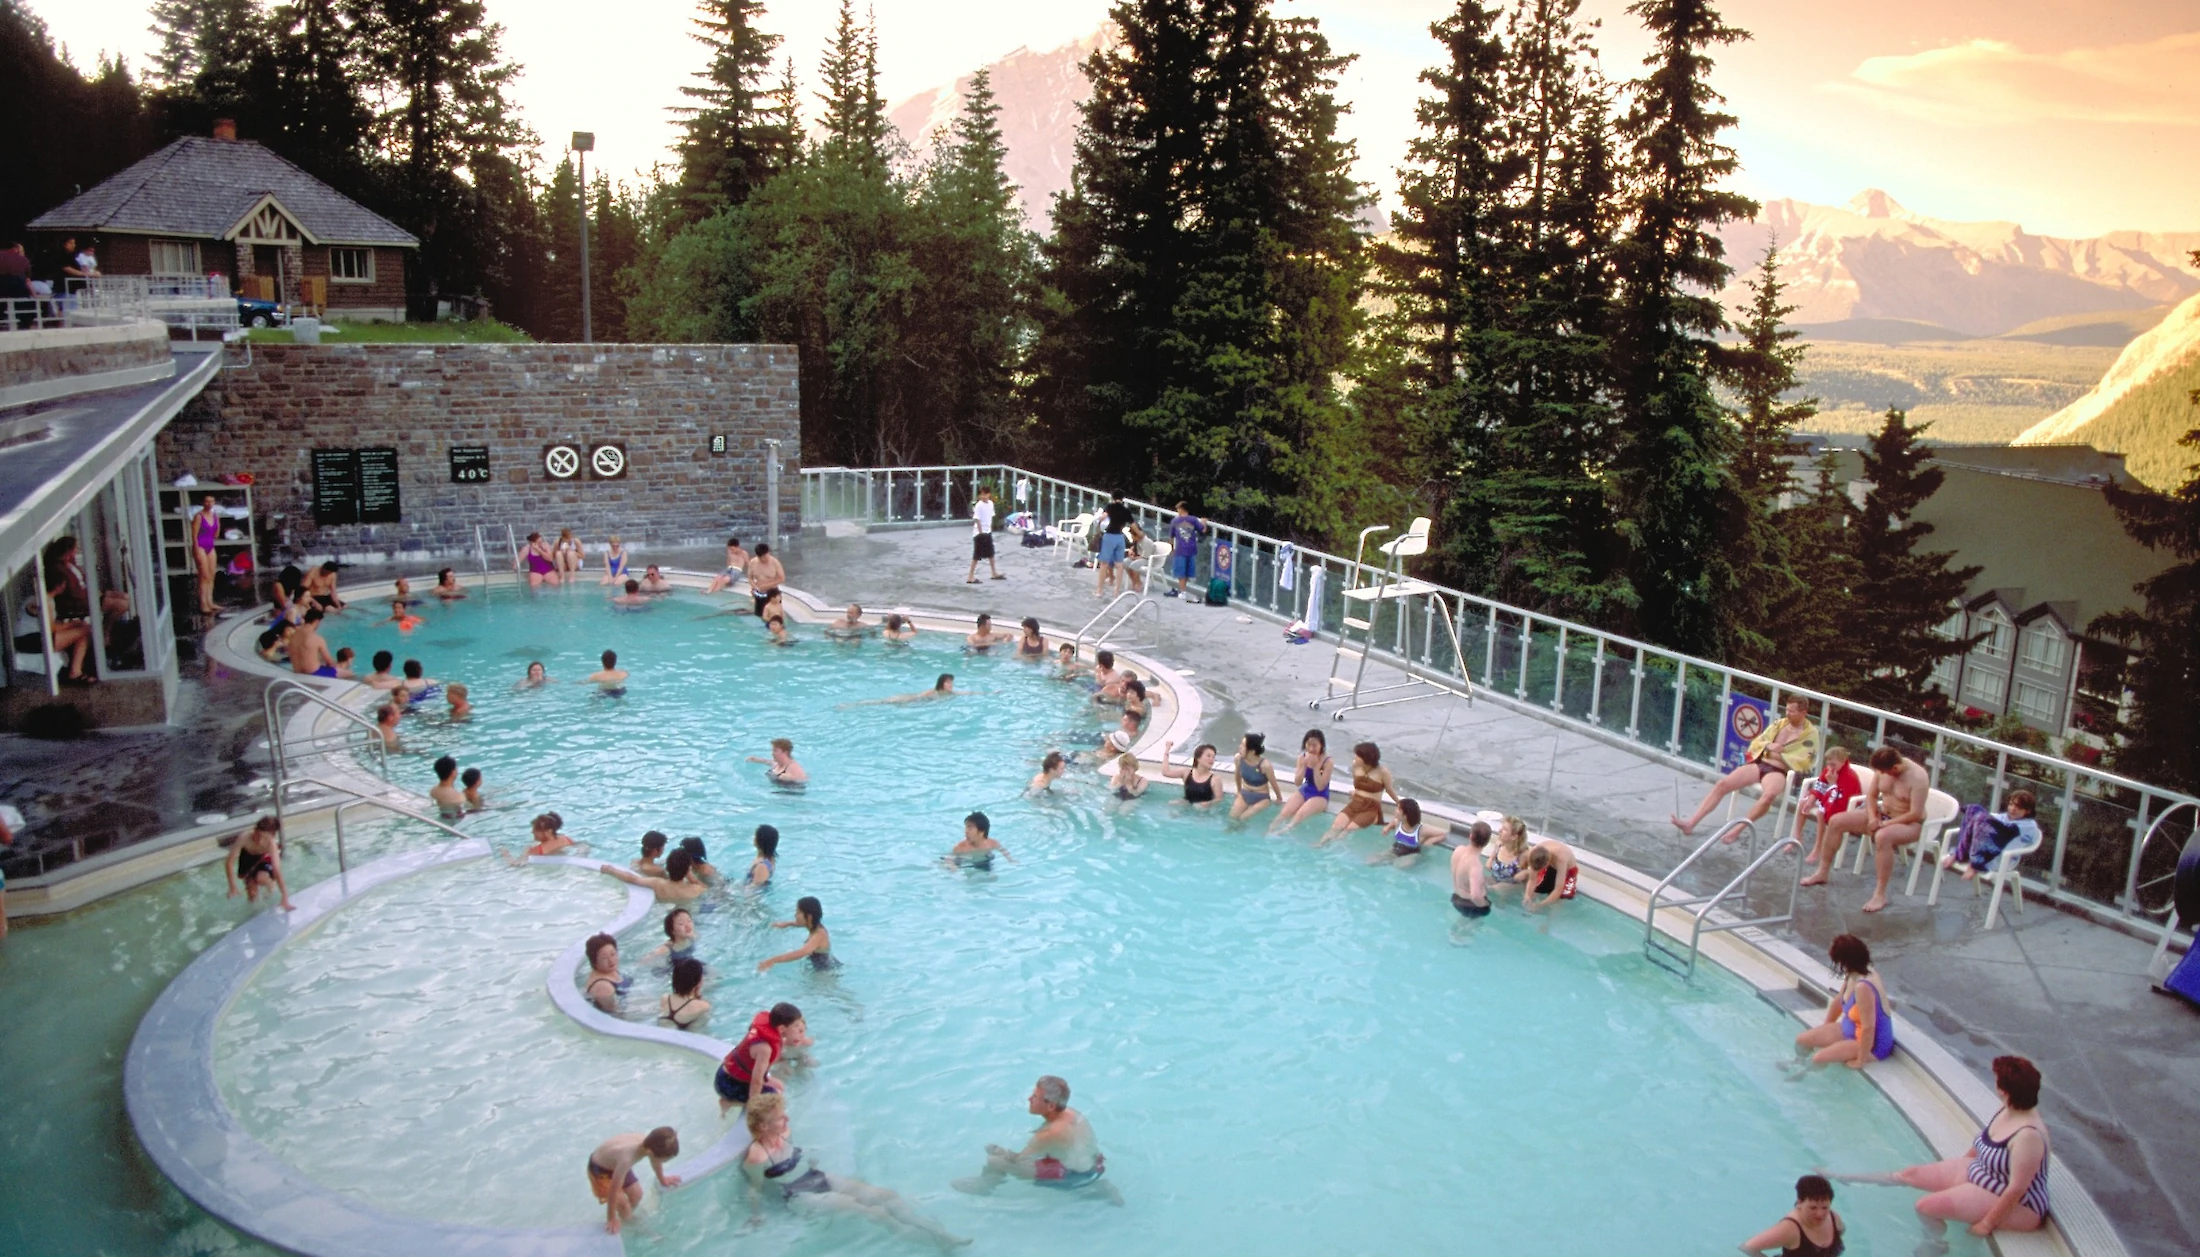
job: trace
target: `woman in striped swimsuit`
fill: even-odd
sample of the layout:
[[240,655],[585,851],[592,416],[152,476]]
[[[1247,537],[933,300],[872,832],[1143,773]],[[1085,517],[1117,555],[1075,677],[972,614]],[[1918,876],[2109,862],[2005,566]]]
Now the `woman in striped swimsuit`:
[[2041,1078],[2037,1067],[2025,1057],[2009,1055],[1995,1058],[1992,1067],[2003,1108],[1988,1121],[1964,1156],[1905,1169],[1891,1175],[1840,1176],[1850,1181],[1908,1185],[1928,1193],[1915,1204],[1926,1231],[1928,1245],[1945,1250],[1944,1233],[1948,1221],[1968,1223],[1971,1234],[1984,1237],[1999,1231],[2032,1231],[2043,1227],[2048,1213],[2049,1135],[2037,1108]]

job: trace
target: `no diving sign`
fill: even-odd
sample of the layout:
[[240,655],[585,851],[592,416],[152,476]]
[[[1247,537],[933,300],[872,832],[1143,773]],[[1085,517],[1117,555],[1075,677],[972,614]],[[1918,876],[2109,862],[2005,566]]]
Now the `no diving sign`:
[[546,476],[553,481],[594,480],[615,480],[625,478],[629,464],[626,447],[620,442],[603,442],[584,445],[579,442],[555,442],[543,446],[541,465]]

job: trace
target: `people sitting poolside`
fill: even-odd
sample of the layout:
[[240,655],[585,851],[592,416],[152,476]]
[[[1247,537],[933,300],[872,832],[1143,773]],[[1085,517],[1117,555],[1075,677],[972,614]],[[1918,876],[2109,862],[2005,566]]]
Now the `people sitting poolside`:
[[1881,980],[1873,970],[1869,946],[1854,935],[1840,934],[1831,941],[1827,955],[1842,982],[1829,1001],[1822,1023],[1795,1036],[1798,1053],[1809,1053],[1808,1064],[1818,1066],[1841,1063],[1856,1071],[1892,1055],[1897,1045],[1892,1014],[1885,1001]]
[[359,679],[355,674],[355,665],[356,653],[352,647],[347,646],[337,649],[335,656],[336,676],[340,679],[355,681]]
[[985,1166],[978,1175],[953,1181],[954,1188],[974,1194],[989,1194],[1012,1176],[1045,1187],[1068,1189],[1092,1187],[1112,1204],[1123,1204],[1121,1195],[1103,1179],[1107,1165],[1087,1118],[1069,1106],[1070,1086],[1061,1077],[1050,1075],[1040,1077],[1026,1103],[1029,1112],[1043,1121],[1021,1150],[1012,1151],[999,1145],[987,1145]]
[[769,757],[747,756],[748,762],[768,765],[766,772],[767,778],[775,784],[785,786],[799,786],[808,783],[807,771],[793,758],[794,744],[791,739],[781,737],[772,739],[770,744],[771,752]]
[[[751,555],[741,546],[739,537],[729,537],[725,549],[725,565],[721,573],[714,577],[705,592],[711,595],[730,588],[746,578],[746,570]],[[653,573],[657,570],[653,564],[649,570]]]
[[660,998],[657,1021],[674,1029],[686,1030],[694,1027],[709,1015],[712,1006],[703,995],[705,967],[702,961],[691,957],[680,957],[671,963],[671,991]]
[[1395,801],[1399,797],[1390,770],[1380,765],[1380,748],[1374,742],[1360,742],[1353,748],[1352,791],[1343,808],[1332,821],[1328,831],[1315,845],[1327,845],[1351,832],[1383,824],[1385,819],[1382,801],[1385,794]]
[[[1925,768],[1889,745],[1876,749],[1869,763],[1876,775],[1866,795],[1866,822],[1873,848],[1875,867],[1875,893],[1861,907],[1862,912],[1875,913],[1886,907],[1888,888],[1901,848],[1919,840],[1931,789],[1930,777]],[[1815,884],[1807,877],[1802,884]],[[1823,881],[1826,870],[1817,879]]]
[[781,1084],[771,1073],[794,1040],[806,1038],[806,1027],[801,1011],[791,1003],[782,1002],[754,1016],[743,1037],[721,1062],[713,1081],[722,1115],[733,1107],[749,1103],[753,1097],[784,1090]]
[[1955,867],[1966,881],[1972,880],[1992,867],[2005,849],[2013,845],[2039,846],[2043,839],[2036,818],[2036,798],[2030,790],[2017,789],[2004,798],[2004,811],[1995,814],[1976,804],[1966,807],[1959,821],[1958,838],[1941,861],[1943,868]]
[[1388,849],[1369,858],[1369,864],[1392,863],[1401,868],[1412,868],[1425,849],[1443,844],[1451,832],[1447,824],[1425,820],[1418,800],[1406,798],[1397,801],[1396,822]]
[[605,572],[598,584],[613,584],[628,581],[627,593],[631,594],[635,592],[634,584],[631,580],[630,565],[630,555],[620,534],[610,534],[605,552]]
[[1241,739],[1233,764],[1236,789],[1229,816],[1232,822],[1242,822],[1264,807],[1276,802],[1278,790],[1271,767],[1265,757],[1265,739],[1262,733],[1246,733]]
[[662,574],[658,565],[652,564],[647,566],[640,582],[640,592],[650,595],[670,594],[672,586]]
[[991,869],[994,855],[999,855],[1014,862],[1014,858],[1005,847],[990,835],[990,818],[984,812],[972,812],[965,818],[962,838],[942,861],[951,867],[983,871]]
[[591,971],[583,989],[584,998],[601,1011],[615,1015],[619,1012],[620,1000],[632,981],[620,973],[617,941],[606,932],[589,936],[584,945],[584,955]]
[[2034,1064],[2023,1056],[2003,1055],[1992,1060],[1995,1086],[2003,1107],[1983,1126],[1964,1155],[1885,1174],[1837,1174],[1830,1177],[1847,1182],[1910,1186],[1928,1193],[1915,1203],[1926,1234],[1920,1252],[1947,1252],[1945,1231],[1947,1222],[1967,1223],[1971,1235],[1983,1237],[2003,1231],[2029,1232],[2043,1228],[2050,1210],[2048,1185],[2051,1148],[2048,1129],[2037,1109],[2042,1077]]
[[1183,781],[1183,797],[1186,804],[1203,808],[1215,802],[1219,795],[1214,766],[1218,748],[1209,742],[1195,747],[1187,764],[1179,766],[1172,762],[1173,742],[1165,741],[1163,745],[1162,774],[1164,778]]
[[1841,834],[1861,830],[1863,819],[1860,813],[1851,817],[1850,803],[1862,792],[1861,780],[1850,763],[1851,753],[1846,747],[1836,745],[1827,749],[1820,772],[1806,783],[1800,797],[1791,838],[1800,846],[1805,822],[1816,820],[1819,827],[1818,843],[1809,862],[1814,866],[1822,863],[1819,854],[1831,855],[1826,846],[1829,830],[1836,830],[1831,850],[1838,850]]
[[666,1125],[647,1132],[615,1135],[598,1145],[588,1158],[587,1173],[594,1197],[606,1206],[606,1232],[615,1236],[643,1199],[643,1190],[632,1168],[646,1156],[661,1187],[676,1188],[683,1182],[679,1176],[665,1174],[664,1163],[679,1155],[680,1146],[676,1130]]
[[1740,1244],[1740,1250],[1749,1257],[1768,1257],[1775,1250],[1787,1257],[1841,1257],[1845,1247],[1845,1225],[1831,1206],[1834,1194],[1830,1182],[1819,1174],[1807,1174],[1796,1180],[1796,1206],[1769,1228]]
[[601,668],[587,677],[587,681],[598,686],[600,694],[609,697],[619,697],[624,695],[629,677],[628,671],[618,667],[618,657],[614,650],[606,650],[600,655]]
[[779,831],[772,825],[760,824],[753,833],[752,842],[755,854],[745,880],[751,890],[761,890],[770,883],[776,868],[777,849],[780,839]]
[[767,972],[776,965],[807,959],[812,970],[825,971],[839,967],[832,953],[830,936],[822,923],[822,903],[816,896],[805,896],[797,900],[794,917],[790,920],[771,923],[774,929],[800,928],[806,931],[804,942],[793,950],[760,961],[757,966],[757,973]]
[[429,792],[430,799],[437,804],[440,814],[447,819],[464,816],[466,807],[463,793],[456,781],[459,770],[458,762],[453,756],[443,755],[434,762],[433,769],[437,777],[437,783]]
[[640,845],[640,857],[630,865],[634,872],[645,877],[662,876],[665,871],[661,863],[661,858],[669,841],[667,835],[660,831],[650,830],[643,835]]
[[[1789,773],[1806,773],[1817,759],[1818,729],[1808,718],[1808,703],[1799,697],[1786,700],[1784,718],[1769,725],[1750,741],[1742,763],[1717,781],[1688,818],[1670,817],[1671,823],[1685,835],[1691,833],[1724,796],[1757,785],[1761,793],[1746,817],[1753,822],[1762,818],[1781,799]],[[1729,844],[1739,838],[1739,829],[1724,838]]]
[[783,1095],[764,1093],[748,1104],[743,1117],[751,1139],[741,1165],[748,1186],[752,1217],[761,1220],[760,1208],[767,1197],[775,1198],[796,1212],[838,1213],[864,1217],[905,1238],[928,1240],[943,1252],[970,1244],[920,1213],[899,1194],[844,1174],[824,1172],[804,1149],[792,1141]]
[[1491,910],[1485,866],[1486,850],[1492,838],[1491,828],[1487,822],[1478,820],[1469,830],[1467,843],[1454,845],[1450,860],[1452,884],[1451,903],[1457,912],[1471,919],[1487,916]]
[[1556,839],[1546,838],[1537,842],[1529,852],[1523,873],[1528,879],[1522,899],[1523,906],[1529,913],[1548,908],[1563,900],[1570,901],[1576,897],[1579,867],[1575,853],[1569,845]]
[[706,887],[692,874],[692,862],[685,851],[675,851],[666,858],[664,874],[658,877],[645,876],[611,864],[598,865],[601,872],[622,881],[651,891],[659,903],[677,903],[694,901],[704,893]]
[[1014,640],[1012,635],[993,631],[990,614],[980,613],[976,619],[975,630],[966,636],[966,645],[970,650],[987,650],[996,645],[1006,644]]
[[1287,832],[1309,816],[1327,813],[1334,763],[1326,749],[1326,736],[1320,729],[1308,730],[1302,740],[1302,746],[1294,767],[1295,793],[1284,797],[1278,814],[1267,832],[1272,835]]

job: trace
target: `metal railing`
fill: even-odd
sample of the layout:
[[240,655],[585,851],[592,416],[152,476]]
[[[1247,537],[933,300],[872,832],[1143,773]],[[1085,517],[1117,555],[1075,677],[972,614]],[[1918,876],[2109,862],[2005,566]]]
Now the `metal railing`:
[[0,331],[119,325],[149,319],[189,332],[194,341],[201,330],[226,331],[237,327],[237,306],[225,276],[129,276],[66,279],[52,295],[0,299]]
[[[293,778],[288,784],[323,789],[350,796],[349,800],[340,804],[333,810],[332,817],[340,872],[348,870],[343,817],[346,809],[365,806],[377,807],[399,816],[427,824],[450,835],[455,839],[464,840],[471,837],[447,823],[383,797],[368,794],[346,785],[316,777]],[[282,789],[278,787],[277,798],[279,818]]]
[[[2025,861],[2026,884],[2036,895],[2156,929],[2163,917],[2139,909],[2136,887],[2160,873],[2142,841],[2157,816],[2195,797],[2076,761],[1930,722],[1439,585],[1478,694],[1697,775],[1719,768],[1731,700],[1745,696],[1778,708],[1789,696],[1811,704],[1829,746],[1906,745],[1927,764],[1933,786],[1997,809],[2010,789],[2032,790],[2053,840]],[[966,522],[977,488],[991,484],[1006,511],[1030,510],[1043,525],[1093,512],[1109,499],[1101,490],[1003,464],[893,468],[806,468],[801,472],[803,525],[850,519],[874,526]],[[1280,620],[1308,619],[1333,643],[1356,565],[1348,558],[1210,521],[1207,550],[1219,539],[1234,544],[1233,603]],[[1425,605],[1379,609],[1384,623],[1368,631],[1379,661],[1449,672]],[[1156,503],[1128,500],[1142,527],[1158,540],[1175,512]]]
[[[371,737],[379,775],[388,780],[388,751],[378,726],[364,716],[331,700],[310,684],[289,678],[281,678],[271,683],[263,693],[263,712],[270,755],[274,808],[278,822],[284,818],[292,748],[285,735],[285,702],[300,695],[305,702],[334,713],[351,724],[364,727]],[[331,740],[324,735],[307,739],[309,750],[301,749],[298,754],[318,752],[322,743]],[[347,737],[343,739],[344,746],[355,746],[356,742]]]
[[[1739,893],[1746,900],[1750,882],[1765,864],[1788,849],[1801,847],[1794,839],[1776,839],[1763,853],[1755,852],[1756,834],[1755,823],[1741,818],[1720,826],[1659,882],[1650,894],[1645,915],[1645,958],[1686,978],[1694,975],[1703,934],[1783,923],[1793,919],[1800,887],[1800,866],[1790,884],[1790,895],[1786,911],[1761,917],[1714,919],[1722,904]],[[1742,871],[1712,894],[1669,900],[1663,897],[1689,867],[1713,848],[1747,834],[1751,856]],[[1688,946],[1685,952],[1660,937],[1655,920],[1660,909],[1693,910]]]
[[[1110,641],[1111,635],[1121,630],[1141,609],[1150,610],[1157,641],[1159,636],[1160,614],[1158,603],[1143,591],[1126,589],[1112,599],[1080,628],[1072,641],[1081,653],[1089,635],[1095,646],[1108,645],[1122,648],[1130,643],[1119,644]],[[1104,627],[1096,627],[1127,600],[1129,604]]]

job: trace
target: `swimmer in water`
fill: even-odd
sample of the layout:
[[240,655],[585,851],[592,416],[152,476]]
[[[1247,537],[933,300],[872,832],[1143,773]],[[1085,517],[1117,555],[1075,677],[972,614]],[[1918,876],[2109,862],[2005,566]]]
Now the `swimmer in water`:
[[422,600],[412,597],[409,582],[406,578],[400,577],[394,581],[393,598],[393,605],[407,607],[421,605]]
[[228,896],[234,898],[241,886],[249,903],[256,906],[258,893],[271,885],[279,896],[282,911],[293,910],[280,864],[281,852],[280,822],[274,816],[263,816],[233,841],[225,862]]
[[336,676],[340,679],[358,681],[354,671],[355,651],[350,646],[338,648],[335,657]]
[[652,564],[647,566],[640,584],[640,592],[651,595],[669,594],[673,588],[660,571],[658,565]]
[[1265,737],[1259,733],[1246,733],[1235,756],[1233,769],[1237,788],[1228,819],[1239,823],[1277,800],[1277,789],[1272,770],[1265,756]]
[[1486,850],[1493,836],[1488,822],[1477,820],[1470,830],[1467,843],[1454,845],[1450,861],[1452,884],[1451,904],[1458,913],[1470,919],[1487,916],[1491,909],[1485,870]]
[[409,703],[416,703],[432,696],[433,691],[441,683],[425,674],[423,664],[416,659],[406,659],[402,666],[403,679],[395,692]]
[[461,682],[451,682],[444,689],[449,708],[446,719],[453,722],[469,720],[474,711],[470,703],[468,686]]
[[807,957],[812,968],[821,971],[839,967],[832,955],[830,937],[822,923],[822,902],[815,896],[804,896],[798,900],[793,920],[772,923],[773,929],[800,928],[807,931],[805,941],[795,949],[758,962],[757,973],[767,972],[776,965],[798,961]]
[[1111,1204],[1122,1205],[1122,1197],[1103,1177],[1107,1165],[1088,1121],[1068,1104],[1071,1090],[1064,1079],[1050,1075],[1040,1077],[1027,1103],[1028,1111],[1043,1122],[1021,1150],[1015,1151],[996,1145],[988,1145],[986,1163],[979,1175],[953,1181],[954,1188],[971,1194],[989,1194],[1009,1176],[1029,1181],[1041,1186],[1067,1189],[1091,1186]]
[[527,857],[556,855],[582,845],[561,832],[563,823],[561,816],[554,812],[547,812],[534,818],[531,824],[532,844],[524,849],[520,858],[514,864],[523,863]]
[[752,840],[756,855],[750,867],[746,881],[751,889],[760,890],[768,885],[775,871],[777,850],[780,836],[775,826],[767,824],[757,826]]
[[1063,681],[1074,682],[1091,673],[1091,669],[1077,659],[1077,648],[1074,643],[1064,642],[1057,648],[1056,659],[1058,667],[1056,678]]
[[1508,887],[1521,888],[1524,884],[1523,868],[1531,845],[1524,820],[1509,816],[1501,819],[1497,828],[1496,841],[1487,853],[1487,870],[1489,881],[1493,889]]
[[793,757],[794,745],[790,738],[773,738],[770,744],[772,754],[768,757],[747,756],[748,762],[768,765],[766,776],[775,784],[786,786],[805,785],[809,780],[805,769]]
[[1048,791],[1054,783],[1062,779],[1066,775],[1067,761],[1059,751],[1052,751],[1044,757],[1040,770],[1027,785],[1027,793],[1038,793]]
[[608,697],[620,697],[624,695],[629,672],[617,666],[617,653],[606,649],[601,656],[601,669],[589,675],[586,680],[599,686],[599,693]]
[[392,703],[378,707],[375,714],[376,730],[386,751],[400,753],[405,751],[398,733],[398,726],[403,714],[401,708]]
[[1103,649],[1097,652],[1095,665],[1092,672],[1094,689],[1094,702],[1119,702],[1121,695],[1121,676],[1114,667],[1115,658],[1112,651]]
[[970,650],[985,651],[996,645],[1010,643],[1013,639],[1011,635],[993,631],[991,618],[989,614],[982,613],[977,616],[975,631],[966,636],[966,645]]
[[409,608],[413,605],[410,600],[401,598],[393,600],[391,605],[392,611],[390,617],[377,623],[395,623],[401,632],[411,632],[425,621],[422,618],[411,613]]
[[792,1142],[784,1097],[775,1093],[756,1096],[743,1113],[751,1141],[740,1165],[748,1185],[752,1218],[761,1221],[761,1206],[767,1197],[781,1201],[795,1214],[838,1213],[865,1217],[901,1237],[928,1240],[944,1253],[971,1244],[920,1213],[899,1194],[844,1174],[822,1171],[812,1155]]
[[1418,801],[1410,798],[1398,800],[1396,823],[1389,849],[1370,858],[1368,864],[1393,863],[1402,868],[1412,868],[1425,848],[1442,844],[1449,836],[1449,827],[1441,823],[1425,821]]
[[599,864],[599,871],[629,884],[651,890],[659,903],[689,902],[701,897],[706,887],[692,876],[691,863],[684,851],[675,851],[666,858],[664,877],[647,877],[611,864]]
[[481,792],[482,772],[477,768],[468,768],[461,774],[460,781],[463,797],[468,808],[474,811],[484,810],[486,806]]
[[950,673],[941,673],[932,690],[840,705],[842,709],[872,705],[899,704],[955,697],[954,676]]
[[1570,901],[1576,897],[1579,867],[1575,854],[1569,844],[1547,838],[1538,842],[1530,851],[1524,873],[1530,880],[1523,894],[1523,906],[1529,913],[1550,907],[1563,900]]
[[588,1179],[596,1199],[606,1205],[606,1231],[615,1236],[643,1199],[643,1190],[632,1168],[646,1156],[662,1188],[676,1188],[683,1182],[679,1176],[665,1174],[664,1163],[680,1154],[677,1132],[672,1127],[658,1127],[645,1134],[634,1133],[615,1135],[598,1146],[588,1157]]
[[914,640],[919,633],[913,622],[903,615],[897,613],[887,615],[883,635],[886,641],[899,644],[905,644]]
[[663,876],[664,871],[661,862],[661,857],[669,841],[667,835],[658,830],[646,831],[641,840],[641,856],[630,866],[634,872],[645,877]]
[[786,647],[799,644],[799,639],[795,639],[787,632],[785,616],[774,611],[765,615],[764,622],[768,635],[769,644],[780,647]]
[[446,567],[439,570],[437,583],[430,592],[440,599],[447,602],[466,598],[468,596],[458,584],[454,569]]
[[663,919],[663,928],[667,940],[644,955],[644,961],[653,961],[662,958],[675,961],[691,956],[697,936],[692,914],[684,907],[673,907]]
[[828,638],[843,641],[859,641],[871,632],[872,626],[864,622],[862,609],[859,604],[849,603],[841,619],[827,622],[823,630]]
[[584,987],[584,997],[602,1012],[618,1015],[620,999],[631,982],[619,971],[617,942],[610,934],[600,933],[590,936],[584,945],[584,954],[590,967],[590,975]]
[[627,609],[645,608],[652,605],[652,598],[642,593],[639,580],[632,578],[626,578],[623,583],[623,591],[611,599],[611,605],[618,608]]
[[363,684],[376,690],[391,691],[402,685],[402,679],[390,671],[396,657],[389,651],[382,650],[375,653],[372,657],[373,670],[363,680]]
[[968,869],[987,870],[991,869],[993,856],[998,854],[1014,862],[1014,857],[1007,849],[990,836],[990,819],[982,812],[971,812],[965,819],[963,837],[943,860],[948,866]]
[[1108,746],[1113,753],[1114,772],[1110,784],[1117,799],[1124,802],[1134,801],[1143,795],[1150,783],[1141,773],[1141,766],[1136,755],[1129,750],[1129,737],[1118,730],[1108,735]]
[[722,1116],[733,1107],[750,1103],[752,1099],[784,1090],[779,1081],[770,1073],[792,1043],[807,1041],[806,1024],[798,1007],[783,1001],[767,1011],[756,1014],[742,1039],[724,1059],[713,1078]]
[[454,757],[445,754],[435,761],[433,767],[438,783],[430,789],[429,798],[438,805],[439,813],[445,818],[456,818],[464,815],[466,808],[463,792],[456,783],[459,766]]
[[691,868],[695,877],[706,884],[713,884],[723,881],[722,875],[707,859],[705,844],[700,837],[690,836],[680,840],[677,847],[689,856]]
[[515,685],[514,689],[530,689],[539,688],[551,682],[544,665],[539,661],[532,661],[528,664],[524,678]]
[[1175,742],[1164,742],[1162,775],[1166,778],[1184,781],[1183,796],[1186,803],[1196,807],[1204,807],[1214,802],[1219,795],[1213,767],[1217,749],[1213,744],[1202,744],[1196,747],[1187,765],[1177,766],[1170,761]]
[[689,1030],[704,1020],[710,1014],[711,1004],[703,996],[705,969],[703,962],[692,957],[682,956],[671,963],[671,992],[661,996],[657,1021],[674,1029]]
[[1034,617],[1025,617],[1021,623],[1021,633],[1016,642],[1016,653],[1020,658],[1043,659],[1047,651],[1047,646],[1038,620]]

